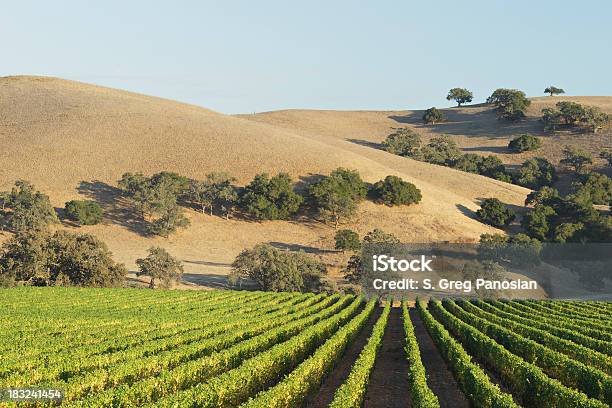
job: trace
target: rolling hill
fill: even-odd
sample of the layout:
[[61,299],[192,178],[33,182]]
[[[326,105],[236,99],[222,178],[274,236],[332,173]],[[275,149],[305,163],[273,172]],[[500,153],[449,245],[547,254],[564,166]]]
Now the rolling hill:
[[[348,226],[363,234],[377,227],[394,233],[404,240],[414,242],[447,241],[476,241],[481,233],[496,231],[473,218],[480,199],[494,196],[511,205],[521,206],[529,190],[480,176],[399,157],[371,147],[373,143],[380,142],[392,127],[415,126],[419,112],[282,111],[252,115],[229,116],[188,104],[56,78],[20,76],[0,78],[0,189],[8,189],[16,179],[28,179],[49,196],[56,207],[61,208],[68,199],[94,198],[106,207],[106,218],[102,225],[76,228],[67,224],[60,227],[94,233],[107,243],[117,259],[133,270],[135,259],[143,256],[150,245],[161,245],[185,262],[186,280],[195,282],[203,279],[199,274],[206,274],[209,283],[229,272],[229,265],[240,250],[262,242],[319,253],[333,264],[336,255],[325,251],[333,246],[333,229],[318,222],[277,221],[257,223],[234,219],[228,221],[187,210],[192,225],[167,239],[146,237],[126,216],[125,205],[115,183],[125,171],[141,171],[147,174],[168,169],[197,179],[214,170],[225,170],[235,176],[240,184],[245,184],[257,173],[286,171],[301,185],[314,176],[327,173],[338,167],[357,169],[366,181],[374,182],[392,173],[416,184],[423,194],[423,200],[418,206],[391,208],[367,202],[361,205],[358,217]],[[473,114],[473,126],[474,137],[484,140],[492,137],[486,132],[507,132],[479,106],[456,109],[458,116]],[[443,126],[453,126],[450,121],[430,131],[452,133]],[[609,107],[611,97],[601,101]]]

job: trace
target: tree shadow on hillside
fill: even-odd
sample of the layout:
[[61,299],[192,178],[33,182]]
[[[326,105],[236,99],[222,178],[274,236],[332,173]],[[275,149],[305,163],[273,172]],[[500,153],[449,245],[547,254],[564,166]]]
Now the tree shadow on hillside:
[[456,207],[461,213],[469,218],[479,221],[481,220],[477,216],[476,212],[465,206],[461,204],[457,204]]
[[315,254],[337,253],[337,250],[324,249],[316,247],[303,245],[299,244],[294,244],[279,242],[269,242],[270,245],[274,247],[279,249],[283,249],[291,251],[301,251],[306,253]]
[[221,267],[230,267],[233,265],[230,263],[217,262],[207,261],[185,260],[183,260],[184,263],[187,263],[191,264],[208,266]]
[[461,110],[457,109],[444,109],[444,113],[447,119],[445,122],[433,124],[425,124],[422,120],[423,110],[417,111],[413,111],[405,115],[391,115],[389,118],[399,123],[410,124],[418,128],[429,129],[436,133],[462,136],[487,137],[492,139],[501,138],[506,138],[524,133],[529,133],[543,136],[542,126],[537,117],[529,117],[523,120],[512,122],[498,119],[493,109],[481,110],[482,105],[462,106]]
[[76,228],[81,227],[81,224],[78,222],[69,217],[67,213],[65,208],[55,207],[54,206],[54,210],[61,224],[64,226]]
[[228,281],[227,275],[213,274],[184,273],[182,279],[183,281],[194,284],[200,286],[215,289],[233,289],[233,287]]
[[299,177],[295,184],[295,191],[302,193],[306,193],[311,185],[316,183],[320,181],[327,176],[322,174],[316,173],[309,173],[303,176],[299,176]]
[[477,146],[473,147],[464,147],[460,148],[465,152],[471,152],[475,151],[480,152],[485,152],[501,154],[507,153],[511,153],[511,152],[507,147],[503,146]]
[[348,138],[350,139],[346,139],[346,141],[363,146],[373,148],[373,149],[384,150],[383,145],[382,143],[371,142],[371,141],[360,139],[356,139]]
[[182,279],[184,282],[206,288],[214,289],[237,290],[256,290],[260,289],[260,285],[249,279],[241,279],[239,283],[235,285],[230,284],[227,275],[215,274],[184,273]]
[[147,224],[136,212],[127,198],[123,196],[122,190],[118,188],[98,180],[90,181],[81,181],[77,189],[78,192],[89,199],[94,200],[104,209],[104,220],[123,227],[142,236],[147,236]]

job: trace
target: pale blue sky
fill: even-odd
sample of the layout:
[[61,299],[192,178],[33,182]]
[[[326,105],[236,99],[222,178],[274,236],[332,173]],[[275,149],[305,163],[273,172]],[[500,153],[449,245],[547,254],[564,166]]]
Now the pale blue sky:
[[524,89],[530,96],[541,95],[545,85],[563,86],[570,95],[612,95],[611,69],[612,65],[612,1],[596,1],[502,0],[476,1],[316,1],[124,1],[1,1],[0,11],[0,75],[30,74],[51,75],[135,91],[197,104],[226,113],[249,112],[289,108],[354,109],[399,109],[449,106],[444,95],[453,86],[469,87],[474,93],[476,101],[483,101],[497,86]]

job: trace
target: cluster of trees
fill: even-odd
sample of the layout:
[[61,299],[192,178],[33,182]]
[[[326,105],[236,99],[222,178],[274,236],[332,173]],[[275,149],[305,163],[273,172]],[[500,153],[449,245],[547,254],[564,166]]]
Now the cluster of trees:
[[377,182],[370,187],[362,180],[357,171],[342,168],[338,168],[329,175],[310,186],[309,191],[310,202],[319,215],[325,220],[331,221],[337,229],[341,221],[350,219],[355,214],[358,203],[364,200],[369,195],[376,202],[390,206],[415,204],[420,202],[422,197],[420,190],[414,184],[404,181],[399,177],[390,175],[383,180]]
[[513,235],[491,234],[485,234],[481,235],[478,247],[478,254],[480,258],[501,263],[506,263],[515,266],[522,267],[540,264],[540,257],[543,247],[542,242],[523,233]]
[[170,288],[174,282],[180,282],[184,271],[182,262],[170,255],[164,248],[158,247],[149,248],[147,257],[135,260],[139,270],[136,276],[150,276],[149,288]]
[[175,173],[163,172],[147,177],[139,173],[125,173],[118,184],[131,201],[137,213],[146,224],[148,233],[166,236],[178,228],[188,225],[188,220],[183,214],[181,206],[190,206],[212,215],[216,213],[227,218],[232,214],[238,213],[245,217],[260,220],[281,220],[288,219],[306,207],[311,207],[321,219],[336,226],[355,215],[359,203],[370,193],[376,201],[389,205],[406,205],[420,202],[420,191],[412,184],[392,176],[375,184],[372,188],[362,180],[357,171],[342,168],[338,168],[329,175],[310,185],[305,195],[297,192],[289,175],[283,172],[271,177],[265,173],[256,175],[252,181],[242,189],[232,184],[236,180],[226,173],[209,173],[203,181],[189,179]]
[[531,189],[536,189],[545,186],[551,186],[556,182],[557,178],[555,167],[547,159],[536,157],[526,160],[521,166],[513,179],[514,183]]
[[179,228],[187,226],[189,222],[178,203],[179,199],[185,196],[189,188],[190,182],[188,178],[171,172],[160,172],[148,178],[141,173],[125,173],[119,181],[119,185],[130,200],[142,221],[146,223],[146,231],[151,234],[167,236]]
[[[0,284],[4,286],[18,284],[45,286],[55,285],[60,286],[116,287],[123,286],[128,272],[124,265],[114,262],[111,253],[105,243],[92,235],[62,231],[52,232],[49,227],[59,221],[48,196],[40,192],[31,183],[19,179],[10,192],[4,192],[0,194],[2,209],[2,221],[14,234],[0,249]],[[151,276],[151,287],[155,287],[155,279],[159,279],[164,287],[171,279],[176,279],[177,261],[172,259],[162,248],[153,248],[149,257],[137,261],[143,274]],[[99,204],[94,201],[83,200],[73,200],[66,203],[65,210],[66,216],[82,225],[93,225],[102,221],[103,211]],[[155,202],[141,201],[143,211],[149,211],[163,199],[159,193]],[[168,180],[151,182],[168,185]],[[144,188],[134,194],[145,194]],[[165,188],[158,187],[157,193],[163,192]],[[137,189],[133,183],[132,188]]]
[[18,180],[10,192],[4,192],[0,193],[0,197],[2,212],[0,213],[2,224],[6,226],[11,230],[15,232],[19,232],[29,230],[44,230],[48,225],[59,222],[54,207],[52,206],[48,196],[37,190],[34,185],[24,180]]
[[508,147],[511,150],[517,153],[521,153],[527,151],[534,151],[538,149],[542,146],[542,142],[538,137],[528,134],[522,134],[515,138],[510,141]]
[[480,220],[485,223],[496,227],[501,228],[508,226],[516,217],[515,212],[497,198],[486,198],[481,202],[481,207],[476,213]]
[[190,180],[186,197],[192,204],[200,209],[203,213],[208,212],[212,216],[215,212],[223,216],[228,219],[234,210],[238,200],[238,193],[237,188],[233,186],[234,178],[225,172],[214,172],[206,175],[204,180]]
[[368,186],[361,178],[357,171],[342,168],[338,168],[328,176],[323,177],[320,181],[316,182],[309,187],[309,195],[312,205],[320,217],[325,220],[333,223],[335,228],[343,221],[349,219],[355,215],[359,202],[363,201],[366,197],[368,190]]
[[95,225],[103,221],[104,212],[101,206],[96,201],[86,200],[71,200],[65,204],[65,212],[66,216],[81,225]]
[[[324,292],[333,290],[325,276],[327,272],[326,265],[314,257],[301,251],[291,251],[277,248],[268,244],[259,244],[252,248],[243,250],[237,257],[232,265],[232,271],[229,277],[230,284],[240,285],[243,280],[247,278],[257,283],[263,290],[274,291]],[[361,254],[358,253],[364,244],[393,245],[400,243],[397,237],[380,229],[375,229],[367,233],[362,240],[355,231],[348,229],[337,230],[335,237],[335,248],[343,252],[348,251],[352,253],[344,271],[346,280],[351,283],[358,283],[363,275]]]
[[359,239],[359,235],[354,231],[348,229],[337,231],[335,238],[335,248],[342,251],[350,251],[353,253],[350,257],[344,270],[344,277],[349,283],[354,284],[360,283],[363,277],[363,263],[362,256],[359,252],[365,244],[382,246],[382,249],[394,246],[401,242],[395,235],[386,232],[381,229],[376,228],[366,234],[362,240]]
[[[555,166],[545,158],[536,157],[525,160],[513,174],[509,173],[503,163],[497,156],[491,155],[487,156],[471,153],[462,154],[456,143],[447,135],[432,138],[429,143],[423,146],[419,135],[411,129],[402,128],[396,130],[386,138],[382,145],[388,152],[413,159],[427,162],[481,175],[532,189],[536,189],[546,186],[552,186],[558,178]],[[563,152],[564,156],[560,163],[578,174],[584,174],[588,166],[593,163],[593,158],[589,153],[574,147],[566,147]],[[535,150],[541,146],[540,138],[526,134],[513,139],[508,146],[515,151],[522,151]],[[600,157],[607,161],[609,166],[612,161],[612,151],[606,149],[600,153]]]
[[[529,194],[524,205],[533,207],[522,217],[521,226],[529,237],[542,241],[563,243],[568,242],[612,242],[612,217],[604,214],[594,208],[592,204],[612,204],[612,180],[604,175],[591,173],[582,179],[574,193],[562,197],[556,189],[546,186]],[[482,222],[500,228],[508,226],[516,217],[514,211],[496,198],[486,198],[482,203],[477,215]]]
[[[0,192],[0,223],[15,232],[27,230],[41,230],[52,224],[59,222],[55,209],[51,204],[48,196],[37,190],[30,182],[23,180],[18,180],[10,191]],[[103,210],[97,202],[86,200],[71,200],[65,204],[64,212],[68,218],[82,225],[93,225],[102,221],[104,214]]]
[[531,102],[526,96],[524,92],[516,89],[511,89],[501,88],[496,90],[487,98],[486,103],[495,105],[495,110],[498,116],[498,118],[513,121],[525,118],[526,109],[530,106]]
[[0,248],[0,280],[5,285],[21,283],[39,286],[57,285],[62,286],[78,286],[109,287],[122,286],[128,271],[123,265],[114,262],[106,245],[92,234],[79,234],[66,231],[59,231],[52,233],[46,229],[24,230],[18,232]]
[[[92,235],[71,233],[66,231],[50,232],[48,226],[59,222],[54,208],[51,204],[48,196],[40,192],[29,182],[19,179],[10,192],[0,193],[2,208],[2,223],[16,234],[0,248],[0,280],[4,286],[19,282],[35,285],[72,285],[95,286],[116,286],[122,284],[127,271],[122,265],[114,263],[105,244]],[[68,203],[66,208],[73,209],[72,215],[78,213],[80,206]]]
[[265,291],[277,291],[319,292],[327,290],[328,284],[322,279],[327,272],[326,266],[315,258],[304,253],[278,249],[268,244],[259,244],[253,248],[244,250],[238,255],[232,265],[232,271],[229,276],[230,283],[236,285],[246,278],[253,280]]
[[[561,101],[556,104],[556,108],[546,108],[542,110],[542,120],[545,130],[554,132],[560,129],[583,129],[594,133],[610,122],[611,117],[596,107],[582,105],[578,103],[569,101]],[[514,121],[525,118],[527,109],[531,103],[524,92],[516,89],[498,88],[487,98],[486,103],[494,105],[494,109],[500,119]],[[452,88],[445,99],[456,101],[458,106],[472,101],[473,96],[472,92],[464,88]],[[444,114],[433,106],[423,114],[423,122],[434,124],[445,120]],[[553,86],[549,86],[543,91],[551,96],[565,93],[564,89]]]
[[570,194],[562,198],[556,189],[546,187],[532,193],[528,196],[526,204],[530,204],[534,207],[523,217],[522,226],[528,235],[541,241],[565,243],[566,242],[612,242],[612,217],[604,215],[594,208],[592,199],[586,195]]
[[493,155],[485,156],[471,153],[463,154],[455,142],[447,135],[432,138],[429,143],[423,146],[419,135],[411,129],[401,128],[389,135],[383,143],[384,147],[388,152],[413,159],[450,167],[460,170],[474,173],[497,179],[502,181],[511,182],[512,178],[506,171],[505,167],[499,158]]
[[545,130],[553,132],[562,129],[581,129],[595,133],[605,125],[610,122],[610,115],[603,112],[597,107],[589,106],[585,106],[575,102],[567,101],[556,102],[556,108],[544,108],[542,111],[542,120]]

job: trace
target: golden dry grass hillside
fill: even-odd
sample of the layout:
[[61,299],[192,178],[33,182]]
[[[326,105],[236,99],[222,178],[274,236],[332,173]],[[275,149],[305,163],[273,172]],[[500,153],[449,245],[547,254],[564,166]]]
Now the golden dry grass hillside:
[[240,250],[263,241],[323,253],[332,246],[333,229],[318,222],[279,221],[258,223],[239,220],[228,220],[187,211],[192,225],[166,239],[143,236],[128,215],[115,183],[125,171],[141,171],[146,174],[166,170],[199,179],[212,170],[227,170],[243,185],[259,172],[287,172],[297,181],[305,182],[312,176],[328,173],[338,167],[357,169],[366,181],[374,182],[392,173],[416,184],[423,194],[422,203],[412,207],[390,208],[369,202],[361,205],[359,215],[349,226],[363,234],[376,227],[392,232],[407,241],[474,241],[483,233],[496,231],[473,219],[473,213],[483,197],[497,197],[511,205],[522,205],[529,190],[483,177],[398,157],[370,147],[369,142],[380,141],[392,126],[401,126],[412,120],[409,112],[339,112],[287,111],[260,115],[228,116],[195,106],[133,93],[54,78],[21,76],[0,78],[0,189],[8,189],[16,179],[28,179],[49,196],[56,207],[61,208],[68,199],[93,198],[105,206],[106,216],[103,225],[77,228],[66,224],[61,227],[93,233],[106,241],[117,259],[133,270],[135,258],[144,256],[149,245],[161,245],[185,262],[187,280],[198,281],[198,274],[223,275],[229,271],[229,265]]
[[[489,105],[482,104],[442,109],[447,119],[445,122],[433,125],[424,124],[422,120],[423,110],[389,111],[341,111],[319,110],[285,110],[238,116],[262,123],[267,123],[305,135],[329,137],[349,141],[355,144],[376,148],[394,128],[409,127],[421,135],[424,143],[433,137],[443,134],[449,134],[464,151],[486,155],[495,153],[506,165],[518,165],[528,158],[536,156],[546,157],[556,165],[561,158],[564,146],[573,145],[589,151],[596,157],[598,152],[605,147],[612,148],[612,132],[609,128],[594,134],[579,134],[564,132],[559,132],[553,135],[543,131],[543,126],[540,120],[542,108],[553,107],[558,101],[571,101],[586,105],[599,107],[604,112],[612,114],[612,96],[595,96],[591,97],[577,96],[532,97],[526,120],[513,123],[499,121]],[[543,147],[537,151],[518,154],[511,152],[507,147],[510,140],[523,133],[529,133],[543,138]],[[603,161],[596,160],[595,165],[602,165]]]

